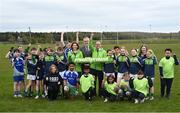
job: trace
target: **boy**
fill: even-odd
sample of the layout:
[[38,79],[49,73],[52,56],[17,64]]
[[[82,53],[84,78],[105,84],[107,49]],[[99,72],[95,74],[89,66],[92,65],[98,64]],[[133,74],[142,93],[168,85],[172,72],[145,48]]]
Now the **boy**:
[[170,99],[168,98],[170,98],[171,87],[173,82],[174,76],[174,64],[177,65],[179,65],[179,62],[175,54],[174,54],[172,58],[172,50],[170,48],[166,48],[168,49],[165,49],[165,57],[162,58],[159,63],[160,78],[161,82],[161,97],[164,97],[165,91],[165,87],[166,89],[166,98]]
[[152,89],[153,87],[153,83],[151,79],[147,76],[148,77],[145,77],[143,72],[141,71],[139,71],[137,75],[137,77],[133,78],[134,77],[130,78],[129,84],[132,90],[132,96],[135,100],[135,104],[139,103],[143,103],[145,101],[145,97],[147,96],[149,90],[149,88],[151,93],[153,96],[153,92],[154,93]]
[[23,80],[24,82],[24,60],[20,57],[20,53],[18,49],[17,48],[14,52],[15,59],[14,57],[12,60],[12,65],[14,69],[13,80],[14,78],[14,96],[15,98],[20,97],[22,97],[21,92],[20,94],[21,88],[21,84]]
[[84,64],[84,74],[81,76],[80,81],[81,88],[82,92],[85,97],[85,100],[87,100],[91,101],[92,100],[94,85],[94,80],[95,82],[93,75],[90,74],[89,71],[90,73],[90,68],[89,64]]
[[78,89],[77,91],[79,84],[78,85],[79,78],[77,77],[79,77],[77,72],[75,70],[75,64],[73,63],[69,63],[68,66],[68,72],[67,70],[64,74],[63,80],[64,78],[64,89],[67,99],[69,96],[72,100],[74,97],[75,96],[79,95],[78,94]]

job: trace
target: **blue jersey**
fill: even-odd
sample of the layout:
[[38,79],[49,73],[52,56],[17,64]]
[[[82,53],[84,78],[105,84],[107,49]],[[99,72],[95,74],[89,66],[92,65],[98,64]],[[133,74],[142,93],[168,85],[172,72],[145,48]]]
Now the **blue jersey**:
[[66,69],[67,64],[66,66],[67,63],[67,60],[65,56],[66,55],[60,55],[62,56],[56,55],[55,54],[56,58],[56,65],[58,69],[59,72],[65,71]]
[[28,74],[31,75],[36,75],[37,68],[37,64],[38,60],[36,58],[33,62],[33,60],[27,60],[27,66]]
[[68,52],[73,50],[70,49],[72,48],[65,48],[64,52],[66,60],[67,58],[68,60]]
[[145,76],[154,77],[155,73],[155,64],[157,64],[157,61],[155,57],[154,57],[150,59],[147,59],[149,58],[144,59],[142,65],[143,63],[143,68],[144,74]]
[[132,74],[136,74],[140,71],[142,67],[141,60],[139,57],[135,56],[136,57],[132,57],[130,58],[130,62],[129,73]]
[[74,71],[66,71],[64,74],[64,75],[63,79],[66,80],[67,80],[67,82],[69,85],[76,86],[78,77],[78,73]]
[[118,67],[118,71],[119,73],[123,73],[128,72],[130,61],[129,63],[129,58],[127,56],[123,56],[121,54],[118,58],[117,63]]
[[24,75],[24,60],[23,59],[19,57],[20,58],[16,58],[12,59],[12,63],[14,70],[14,76],[17,76]]

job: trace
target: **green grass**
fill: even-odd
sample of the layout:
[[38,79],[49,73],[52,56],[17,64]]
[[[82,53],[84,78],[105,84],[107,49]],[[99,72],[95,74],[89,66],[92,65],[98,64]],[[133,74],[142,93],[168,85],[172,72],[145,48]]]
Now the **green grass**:
[[[14,111],[19,112],[32,112],[36,111],[47,112],[59,111],[63,112],[67,111],[68,112],[72,111],[77,112],[96,112],[94,111],[101,112],[137,112],[141,111],[152,112],[176,112],[180,111],[180,66],[176,66],[175,69],[175,78],[173,83],[172,92],[172,96],[170,100],[160,98],[160,89],[159,80],[158,69],[156,66],[155,88],[155,100],[151,101],[146,101],[145,103],[136,105],[137,104],[130,103],[126,101],[121,102],[107,103],[103,103],[102,99],[98,97],[94,98],[92,102],[88,102],[83,100],[83,97],[79,97],[73,101],[61,99],[59,99],[53,102],[50,102],[45,99],[42,99],[36,100],[32,98],[27,98],[17,99],[13,98],[13,88],[12,69],[7,59],[5,59],[5,55],[11,46],[15,46],[17,45],[7,44],[0,44],[0,52],[1,50],[0,59],[0,111],[6,112],[10,112]],[[172,48],[179,58],[180,60],[180,41],[176,41],[166,40],[165,41],[161,40],[163,44],[152,42],[148,44],[149,48],[153,49],[159,61],[161,57],[163,57],[164,53],[164,49],[168,47]],[[142,44],[137,41],[133,43],[126,43],[121,42],[120,46],[124,46],[129,50],[132,48],[137,48]],[[115,45],[110,44],[106,44],[103,48],[111,48]],[[42,46],[52,46],[54,45],[50,45],[46,44]]]

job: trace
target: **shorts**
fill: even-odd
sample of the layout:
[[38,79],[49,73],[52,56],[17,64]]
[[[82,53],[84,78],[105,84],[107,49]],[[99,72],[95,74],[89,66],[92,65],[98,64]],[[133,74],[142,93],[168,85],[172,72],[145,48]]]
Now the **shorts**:
[[36,80],[36,76],[34,75],[32,75],[28,74],[27,77],[28,80]]
[[76,87],[71,85],[68,85],[69,89],[69,92],[71,96],[77,96],[78,95],[78,91]]
[[24,80],[24,76],[22,75],[20,76],[13,76],[14,83],[15,82],[25,81]]

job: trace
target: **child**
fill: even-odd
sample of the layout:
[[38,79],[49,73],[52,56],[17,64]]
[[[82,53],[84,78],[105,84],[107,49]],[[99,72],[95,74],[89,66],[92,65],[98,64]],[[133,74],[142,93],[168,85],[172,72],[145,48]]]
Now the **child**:
[[[39,55],[38,58],[39,56],[37,64],[37,68],[36,83],[36,95],[35,99],[38,99],[40,95],[40,93],[41,87],[44,91],[43,81],[44,75],[44,62],[43,58],[44,60],[44,55],[43,51],[40,51],[38,55]],[[44,97],[44,94],[42,94],[42,97]]]
[[153,95],[154,91],[153,93],[152,87],[153,89],[153,84],[152,80],[148,77],[145,77],[143,72],[140,70],[137,75],[137,77],[133,78],[133,77],[130,79],[129,84],[132,90],[132,96],[134,99],[136,104],[139,103],[143,103],[145,101],[145,97],[146,97],[149,91],[149,87],[152,95]]
[[90,73],[90,68],[89,64],[85,64],[84,67],[84,73],[81,77],[80,80],[80,84],[82,92],[85,97],[85,100],[89,100],[90,102],[92,99],[93,93],[94,89],[93,91],[94,87],[94,80],[95,82],[93,75],[90,74],[89,71]]
[[152,80],[153,81],[154,81],[155,69],[155,65],[157,64],[157,60],[154,54],[153,55],[153,51],[149,49],[146,54],[146,58],[144,59],[142,63],[143,65],[143,69],[145,76],[147,76],[151,78]]
[[75,70],[75,64],[73,63],[69,63],[68,66],[68,71],[66,71],[63,78],[64,80],[64,90],[67,98],[70,97],[72,99],[76,96],[78,95],[78,89],[77,91],[79,84],[78,83],[79,79],[78,74]]
[[109,61],[105,63],[104,64],[104,70],[106,77],[110,75],[111,75],[115,76],[115,72],[114,74],[115,68],[115,62],[114,62],[112,50],[107,50],[107,56]]
[[44,80],[45,88],[45,92],[49,100],[50,101],[55,100],[57,98],[59,91],[59,86],[63,84],[63,79],[62,81],[61,75],[60,77],[56,66],[54,64],[50,66],[49,70],[49,74],[45,76]]
[[161,97],[164,97],[165,89],[166,87],[166,98],[168,98],[169,100],[170,96],[170,95],[172,84],[174,77],[174,64],[177,65],[179,65],[179,62],[175,54],[174,54],[172,58],[172,50],[170,48],[166,48],[168,49],[165,49],[165,57],[164,57],[160,60],[159,67],[160,74],[161,86]]
[[126,72],[125,74],[124,72],[123,78],[122,78],[120,83],[119,86],[119,91],[118,91],[120,99],[123,100],[125,96],[126,97],[130,100],[131,98],[131,89],[129,85],[129,81],[130,77],[128,72]]
[[27,78],[29,81],[28,85],[26,87],[25,92],[25,96],[28,96],[28,90],[31,89],[30,94],[30,96],[32,96],[32,92],[34,87],[35,87],[36,74],[37,66],[38,59],[36,55],[37,49],[36,48],[32,48],[31,50],[31,54],[28,55],[27,63],[27,67],[28,73]]
[[121,48],[121,53],[119,57],[118,58],[117,62],[118,68],[117,83],[120,84],[120,82],[125,72],[129,72],[128,71],[130,64],[129,59],[126,55],[126,49],[125,48]]
[[109,75],[107,78],[107,81],[103,84],[102,88],[103,86],[103,92],[102,90],[103,94],[104,99],[105,98],[104,102],[107,102],[108,100],[111,101],[115,101],[117,97],[117,93],[118,89],[117,82],[116,84],[115,79],[113,75]]
[[56,60],[56,64],[60,75],[63,79],[64,74],[66,70],[67,60],[65,56],[63,47],[59,47],[58,46],[57,51],[55,54]]
[[137,57],[137,50],[136,49],[132,49],[131,52],[130,65],[129,69],[130,77],[135,77],[139,71],[140,71],[142,67],[141,60],[139,57],[138,55]]
[[47,54],[44,58],[44,64],[45,68],[44,75],[46,75],[50,72],[48,72],[49,68],[53,63],[54,65],[56,60],[53,54],[53,50],[50,48],[47,49]]
[[23,80],[24,82],[24,60],[20,57],[20,53],[18,49],[17,48],[14,52],[15,59],[14,57],[12,60],[12,65],[14,69],[13,80],[14,78],[14,96],[15,98],[20,97],[22,97],[21,92],[20,94],[21,88],[21,84]]

